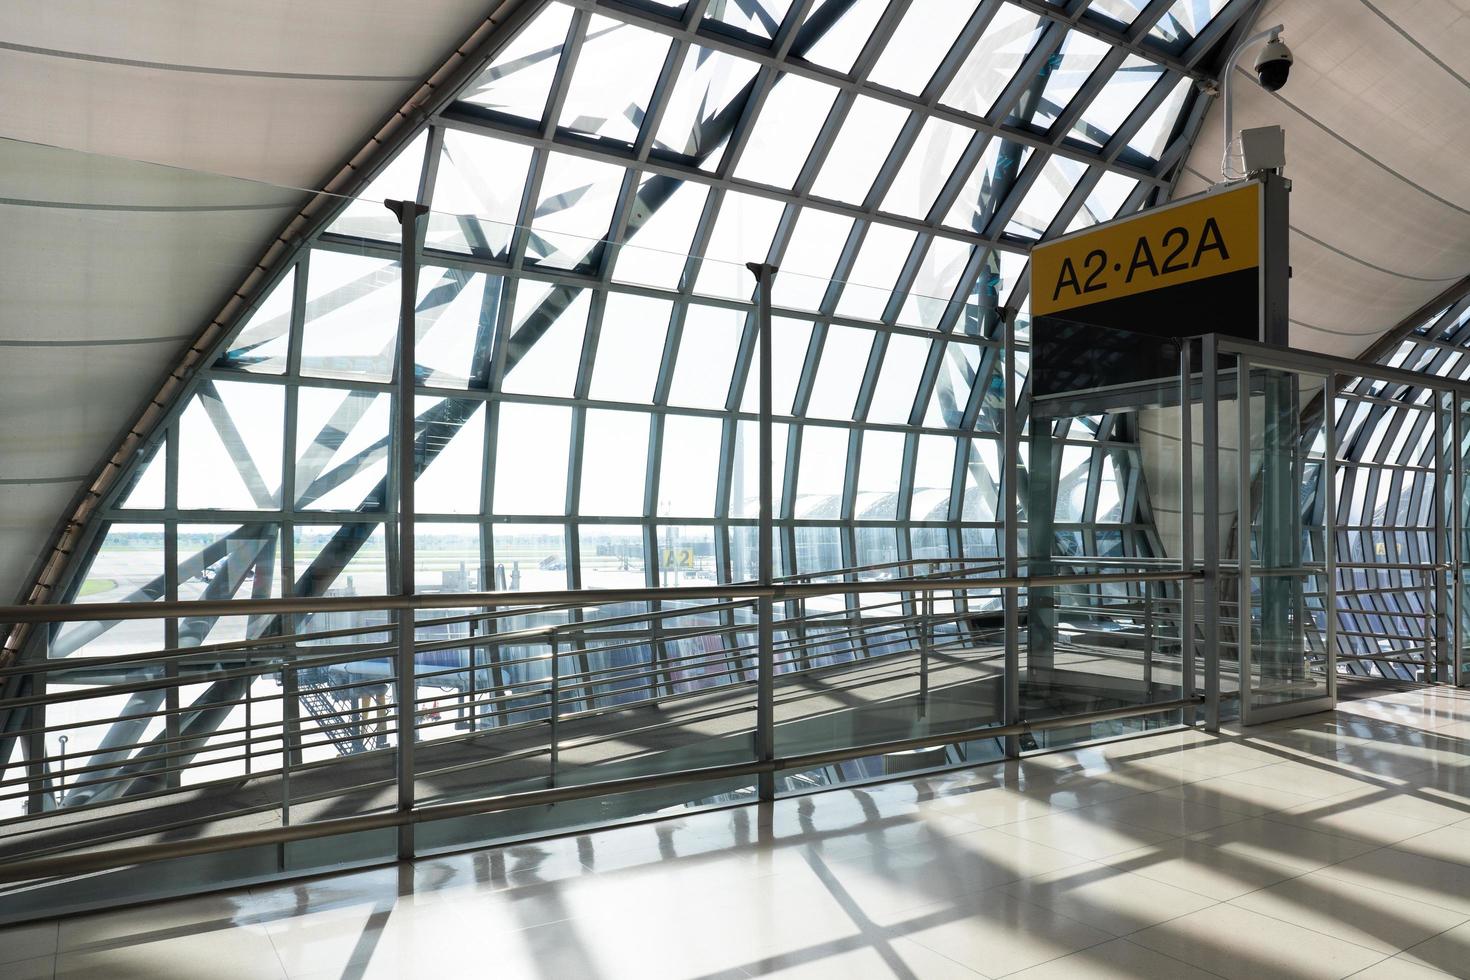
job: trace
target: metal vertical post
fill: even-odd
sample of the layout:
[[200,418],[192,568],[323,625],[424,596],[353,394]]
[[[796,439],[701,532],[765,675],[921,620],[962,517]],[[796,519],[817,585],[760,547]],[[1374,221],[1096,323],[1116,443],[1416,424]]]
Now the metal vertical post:
[[549,765],[550,770],[549,785],[555,786],[559,759],[560,672],[559,665],[559,651],[555,633],[549,636],[550,656],[550,695],[549,732],[550,742]]
[[1451,460],[1453,476],[1450,505],[1451,546],[1449,550],[1451,568],[1449,574],[1453,589],[1451,641],[1451,663],[1454,676],[1453,683],[1459,687],[1467,682],[1463,660],[1465,609],[1465,585],[1463,571],[1466,562],[1464,528],[1465,473],[1463,463],[1464,428],[1461,396],[1453,389],[1451,393],[1453,446]]
[[[1237,432],[1237,471],[1236,504],[1238,686],[1241,725],[1251,724],[1251,709],[1252,629],[1253,615],[1250,550],[1252,523],[1251,445],[1251,401],[1252,395],[1249,360],[1244,354],[1237,354],[1236,360]],[[1263,467],[1267,465],[1263,450]]]
[[919,713],[922,718],[927,708],[929,689],[929,669],[930,647],[932,640],[933,590],[924,590],[921,594],[919,604],[920,675],[919,694]]
[[[1193,380],[1192,361],[1194,341],[1186,338],[1180,345],[1180,432],[1181,462],[1180,503],[1180,566],[1188,575],[1194,572],[1194,474],[1192,421],[1193,407]],[[1180,698],[1193,697],[1196,688],[1194,610],[1194,582],[1187,578],[1180,583],[1180,605],[1179,632],[1181,672]],[[1183,721],[1192,726],[1195,720],[1194,707],[1184,709]]]
[[[758,584],[765,590],[773,585],[773,515],[774,511],[773,470],[772,339],[771,290],[776,267],[769,263],[747,263],[757,282],[757,310],[759,405],[759,459]],[[775,760],[774,711],[774,611],[772,597],[767,593],[758,599],[758,658],[756,756],[762,762]],[[775,776],[773,771],[761,773],[758,778],[758,793],[760,800],[775,799]]]
[[1219,364],[1216,335],[1208,334],[1201,338],[1202,380],[1202,550],[1203,578],[1201,587],[1204,649],[1205,729],[1217,733],[1220,727],[1220,525],[1219,502]]
[[1427,630],[1433,636],[1426,636],[1426,659],[1432,668],[1426,676],[1426,681],[1443,681],[1447,656],[1446,641],[1448,621],[1447,608],[1448,591],[1445,586],[1444,570],[1449,566],[1445,537],[1446,528],[1445,497],[1449,476],[1446,458],[1446,445],[1447,429],[1443,396],[1437,391],[1434,396],[1434,444],[1435,490],[1432,509],[1434,529],[1431,545],[1430,568],[1430,589],[1433,614],[1425,619]]
[[[1004,435],[1002,478],[1004,492],[1003,559],[1005,577],[1016,578],[1019,572],[1018,485],[1019,419],[1015,364],[1015,311],[1003,310],[1004,330]],[[1003,724],[1014,725],[1021,721],[1020,692],[1019,625],[1020,589],[1005,589],[1003,593],[1004,623],[1004,658],[1002,704]],[[1019,736],[1009,735],[1003,738],[1004,757],[1015,758],[1021,754]]]
[[[400,300],[396,380],[396,475],[398,510],[398,593],[409,598],[414,594],[414,522],[415,443],[416,293],[420,220],[429,207],[412,201],[388,200],[384,205],[398,217],[400,225]],[[398,615],[396,672],[398,709],[397,770],[397,808],[402,814],[412,810],[415,802],[414,744],[416,733],[415,634],[413,609],[402,609]],[[414,857],[414,825],[407,821],[398,827],[398,856],[402,861]]]
[[1336,455],[1337,451],[1336,412],[1337,374],[1330,373],[1324,378],[1323,407],[1324,458],[1322,473],[1323,528],[1325,671],[1330,696],[1335,703],[1337,690],[1336,667],[1337,637],[1337,618],[1336,519],[1337,511],[1336,488]]

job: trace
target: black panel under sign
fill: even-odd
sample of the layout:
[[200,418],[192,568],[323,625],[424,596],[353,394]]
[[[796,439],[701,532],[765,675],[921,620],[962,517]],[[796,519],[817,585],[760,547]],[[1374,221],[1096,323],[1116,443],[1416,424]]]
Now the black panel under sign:
[[1178,377],[1179,369],[1177,340],[1213,332],[1255,341],[1258,328],[1258,272],[1255,268],[1067,311],[1063,317],[1039,316],[1032,321],[1032,389],[1035,397]]

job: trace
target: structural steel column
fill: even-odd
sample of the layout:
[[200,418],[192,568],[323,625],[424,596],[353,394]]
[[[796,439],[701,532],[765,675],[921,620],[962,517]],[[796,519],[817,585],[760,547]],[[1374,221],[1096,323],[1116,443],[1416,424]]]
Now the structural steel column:
[[[748,267],[757,279],[757,325],[759,404],[759,459],[758,585],[769,588],[773,583],[773,519],[774,505],[773,478],[771,290],[776,267],[768,263],[748,263]],[[774,715],[774,645],[773,602],[769,594],[758,597],[758,661],[756,755],[760,762],[775,760]],[[763,772],[758,775],[758,793],[761,800],[773,800],[775,796],[775,772]]]
[[[415,474],[415,444],[416,292],[420,219],[429,212],[427,206],[412,201],[390,200],[383,203],[400,221],[400,303],[396,379],[396,471],[398,510],[397,536],[398,593],[410,597],[414,594]],[[398,714],[397,767],[397,808],[401,814],[412,810],[415,800],[414,744],[416,728],[416,696],[414,642],[414,610],[405,608],[398,615],[396,667]],[[415,857],[413,823],[406,822],[398,826],[398,857],[405,860]]]
[[[1015,311],[1008,309],[1003,311],[1005,326],[1003,368],[1005,372],[1003,387],[1005,397],[1002,479],[1005,496],[1003,551],[1004,576],[1015,579],[1019,572],[1018,484],[1019,412],[1015,365]],[[1002,707],[1004,724],[1013,725],[1021,721],[1020,689],[1019,618],[1021,593],[1019,589],[1006,589],[1003,593],[1004,625],[1004,658]],[[1004,755],[1009,759],[1020,756],[1020,738],[1014,734],[1003,738]]]

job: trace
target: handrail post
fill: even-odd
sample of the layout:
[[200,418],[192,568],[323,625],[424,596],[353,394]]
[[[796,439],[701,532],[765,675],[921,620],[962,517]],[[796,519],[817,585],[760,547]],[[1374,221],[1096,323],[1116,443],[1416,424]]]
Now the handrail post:
[[[758,584],[765,590],[773,586],[773,527],[774,507],[773,468],[772,375],[773,371],[771,293],[776,267],[769,263],[748,263],[747,267],[757,279],[757,327],[759,402],[759,458]],[[758,668],[755,755],[759,762],[775,762],[774,709],[774,612],[772,597],[767,592],[758,599]],[[758,773],[758,797],[764,801],[775,800],[775,774],[772,770]]]
[[[1153,683],[1153,667],[1155,639],[1155,628],[1153,602],[1151,583],[1141,583],[1144,595],[1144,632],[1143,675],[1144,701],[1150,700]],[[1187,697],[1192,692],[1184,691],[1180,697]]]
[[932,638],[933,592],[927,589],[921,593],[919,615],[920,669],[919,712],[921,718],[925,715],[929,692],[929,657]]
[[555,786],[559,759],[560,674],[559,665],[559,654],[556,635],[554,631],[549,635],[550,657],[550,714],[549,718],[550,742],[550,766],[549,785]]
[[[415,592],[414,573],[416,422],[415,402],[417,265],[421,220],[430,208],[414,201],[390,200],[383,202],[400,222],[400,294],[396,380],[396,456],[398,593],[410,601]],[[416,735],[415,612],[407,602],[399,609],[396,665],[398,730],[396,763],[397,807],[401,815],[413,810],[415,799],[414,743]],[[406,820],[398,826],[397,856],[405,861],[414,857],[414,824]]]
[[[1002,457],[1002,481],[1004,493],[1004,541],[1002,552],[1004,577],[1011,579],[1019,578],[1018,488],[1020,419],[1015,364],[1015,311],[1007,309],[1002,312],[1005,326],[1004,343],[1004,447]],[[1001,589],[1004,621],[1004,665],[1002,677],[1002,722],[1007,725],[1018,725],[1021,720],[1020,687],[1020,631],[1019,620],[1021,593],[1019,588]],[[1012,733],[1002,738],[1005,758],[1017,758],[1020,754],[1020,738]]]

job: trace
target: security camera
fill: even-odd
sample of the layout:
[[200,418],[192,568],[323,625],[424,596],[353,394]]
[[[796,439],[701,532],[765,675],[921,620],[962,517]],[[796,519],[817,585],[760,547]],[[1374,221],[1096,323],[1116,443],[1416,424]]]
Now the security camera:
[[1269,92],[1279,91],[1287,82],[1294,58],[1287,45],[1277,37],[1272,37],[1262,50],[1255,63],[1255,69],[1260,85]]

